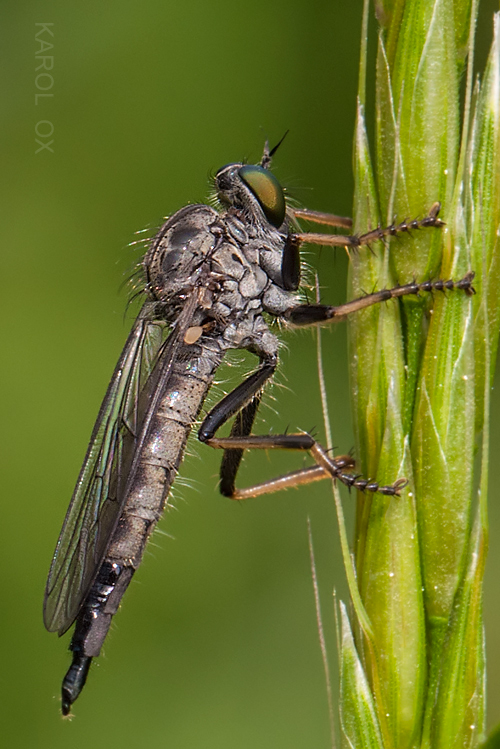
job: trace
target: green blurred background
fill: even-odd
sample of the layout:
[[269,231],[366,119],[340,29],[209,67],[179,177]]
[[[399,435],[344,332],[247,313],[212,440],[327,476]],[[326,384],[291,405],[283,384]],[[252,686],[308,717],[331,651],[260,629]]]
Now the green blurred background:
[[[2,409],[2,614],[0,618],[1,738],[9,748],[108,747],[242,748],[327,747],[330,743],[326,690],[318,641],[307,537],[307,516],[311,517],[327,640],[335,678],[335,640],[332,588],[346,598],[331,493],[327,484],[250,501],[240,506],[220,497],[215,490],[219,455],[193,443],[175,494],[177,507],[159,525],[168,536],[156,533],[80,700],[71,724],[59,716],[59,683],[69,663],[68,636],[60,640],[44,631],[41,615],[43,591],[51,556],[104,390],[130,327],[130,314],[124,318],[126,292],[118,290],[139,252],[128,247],[138,229],[157,226],[163,217],[187,203],[206,199],[209,172],[240,158],[258,161],[266,136],[273,143],[291,129],[275,160],[275,173],[297,199],[312,208],[350,214],[352,190],[351,158],[362,0],[306,0],[249,3],[188,1],[184,2],[3,2],[1,8],[2,88],[3,326]],[[261,431],[322,427],[313,334],[285,332],[282,368],[262,410]],[[500,646],[498,572],[499,490],[500,400],[493,395],[492,537],[486,598],[491,723],[500,719]],[[352,448],[344,327],[323,333],[334,441],[342,453]],[[54,97],[35,104],[35,23],[53,23],[54,42]],[[308,258],[319,270],[325,302],[338,303],[344,299],[346,275],[345,253],[316,249]],[[302,465],[300,456],[249,456],[242,482]],[[483,1],[477,61],[482,68],[491,36],[491,16],[498,3]],[[36,152],[35,125],[40,119],[54,123],[54,152]],[[237,382],[242,369],[225,367],[220,378]],[[345,495],[345,511],[351,516],[352,499]]]

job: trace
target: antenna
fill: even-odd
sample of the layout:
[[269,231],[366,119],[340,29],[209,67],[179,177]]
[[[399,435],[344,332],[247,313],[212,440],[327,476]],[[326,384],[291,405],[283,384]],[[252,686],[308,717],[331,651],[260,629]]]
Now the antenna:
[[270,141],[266,140],[263,154],[260,164],[262,168],[266,169],[270,168],[272,158],[282,143],[289,132],[289,130],[287,130],[278,143],[269,151],[269,142]]

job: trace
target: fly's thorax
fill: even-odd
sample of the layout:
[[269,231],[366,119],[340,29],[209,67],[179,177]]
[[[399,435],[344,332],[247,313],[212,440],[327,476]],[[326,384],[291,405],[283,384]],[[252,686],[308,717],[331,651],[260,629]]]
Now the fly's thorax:
[[258,313],[250,314],[229,324],[225,327],[220,340],[222,345],[225,350],[237,349],[243,349],[253,351],[256,355],[268,358],[273,358],[277,356],[280,344],[278,338],[270,331],[267,323],[261,314]]
[[258,255],[249,243],[239,244],[229,238],[220,243],[219,247],[213,253],[211,264],[212,271],[219,279],[219,289],[214,296],[213,312],[217,317],[226,318],[234,318],[246,314],[252,309],[261,309],[261,298],[269,283],[269,279],[258,263]]
[[218,243],[221,231],[218,213],[211,207],[204,205],[192,205],[179,210],[161,227],[143,261],[149,291],[156,299],[173,303],[191,291],[200,281],[200,274],[210,272],[206,262]]
[[185,207],[173,215],[160,229],[143,261],[147,279],[147,289],[153,298],[163,304],[164,319],[175,319],[187,296],[197,287],[206,287],[209,302],[197,311],[197,324],[202,324],[202,319],[212,318],[225,325],[250,314],[259,314],[264,311],[276,316],[282,315],[294,304],[294,299],[283,280],[283,254],[288,234],[287,222],[284,216],[284,199],[281,188],[275,177],[261,168],[239,165],[231,165],[220,170],[216,178],[219,194],[229,206],[221,213],[208,206],[199,204]]
[[220,299],[222,303],[242,308],[241,303],[235,301],[234,293],[238,291],[245,304],[248,299],[260,300],[262,310],[277,316],[284,314],[295,302],[295,296],[288,291],[283,280],[283,254],[288,235],[288,228],[285,223],[281,229],[277,229],[268,223],[245,224],[243,213],[235,208],[231,208],[220,216],[225,232],[226,240],[214,254],[214,258],[217,262],[217,271],[227,274],[228,282],[224,284],[224,292]]
[[[212,309],[214,316],[228,320],[256,313],[267,312],[275,316],[282,315],[295,304],[295,296],[283,287],[282,268],[283,248],[287,237],[275,230],[265,232],[255,231],[248,234],[245,242],[236,242],[235,232],[226,227],[226,215],[220,218],[226,229],[225,238],[213,253],[211,263],[213,274],[220,279],[218,291],[213,295],[214,303]],[[234,227],[234,216],[231,216],[229,226]]]

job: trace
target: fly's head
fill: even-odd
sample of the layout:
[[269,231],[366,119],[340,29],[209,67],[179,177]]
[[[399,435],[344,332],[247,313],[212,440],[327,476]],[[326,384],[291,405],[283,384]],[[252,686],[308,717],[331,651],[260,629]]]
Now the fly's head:
[[268,169],[258,165],[230,164],[221,168],[215,175],[215,186],[218,198],[223,205],[242,211],[247,220],[253,223],[264,225],[269,224],[276,229],[280,229],[285,220],[286,210],[284,191],[277,179]]

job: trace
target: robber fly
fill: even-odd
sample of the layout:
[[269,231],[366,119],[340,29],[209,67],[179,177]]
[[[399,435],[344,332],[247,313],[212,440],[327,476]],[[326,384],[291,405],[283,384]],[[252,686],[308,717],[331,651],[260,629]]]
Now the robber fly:
[[[245,348],[259,358],[258,369],[217,404],[203,420],[197,436],[204,444],[224,450],[220,472],[220,493],[238,500],[330,477],[364,491],[396,496],[406,482],[402,477],[387,487],[355,474],[351,457],[334,458],[307,433],[257,436],[250,434],[263,388],[277,369],[278,340],[267,323],[269,316],[294,326],[310,326],[346,318],[349,314],[385,300],[435,289],[458,288],[472,294],[472,272],[460,280],[414,283],[382,290],[339,306],[303,303],[298,294],[301,266],[299,249],[303,243],[354,248],[412,229],[442,226],[437,202],[425,218],[371,230],[364,235],[301,233],[296,229],[299,218],[349,231],[351,219],[289,207],[282,188],[270,169],[272,154],[267,145],[259,165],[235,163],[223,167],[214,175],[219,210],[204,204],[187,205],[167,220],[152,241],[142,262],[145,302],[131,330],[101,406],[86,455],[59,538],[46,585],[44,612],[45,627],[62,635],[77,621],[71,642],[72,663],[62,683],[62,714],[68,715],[86,680],[92,659],[98,656],[122,597],[140,563],[148,539],[168,502],[169,493],[180,465],[191,428],[195,424],[216,371],[228,350]],[[310,452],[315,464],[243,490],[234,486],[244,449],[283,448]],[[216,438],[217,430],[234,415],[235,419],[229,437]]]

